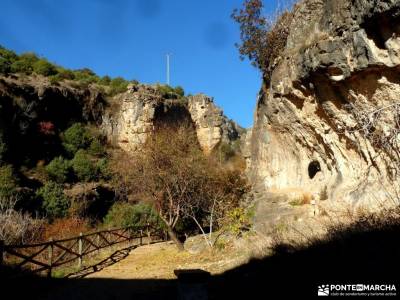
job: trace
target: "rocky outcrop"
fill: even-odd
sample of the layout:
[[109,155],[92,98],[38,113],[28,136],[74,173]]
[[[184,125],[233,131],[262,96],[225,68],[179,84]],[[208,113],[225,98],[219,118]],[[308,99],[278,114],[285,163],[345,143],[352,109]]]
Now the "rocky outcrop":
[[115,103],[103,118],[103,123],[102,127],[111,141],[127,151],[133,151],[140,147],[157,125],[161,123],[190,122],[194,125],[200,145],[205,152],[210,152],[217,145],[222,142],[231,143],[239,139],[244,130],[234,122],[226,118],[221,110],[214,104],[213,99],[203,94],[187,97],[187,99],[166,99],[161,96],[156,87],[145,85],[133,85],[129,87],[127,92],[119,95],[113,99],[113,103]]
[[57,85],[51,84],[47,78],[36,75],[27,76],[17,75],[0,76],[0,136],[6,144],[9,158],[19,164],[26,160],[33,162],[46,156],[50,150],[57,152],[56,148],[60,144],[58,134],[75,122],[100,124],[106,103],[100,91],[96,87],[86,88],[75,88],[67,83],[61,83]]
[[251,158],[248,168],[250,177],[261,194],[290,191],[302,195],[303,199],[325,200],[373,206],[391,198],[399,186],[399,179],[396,168],[399,164],[398,143],[400,137],[397,133],[398,126],[400,95],[400,2],[396,0],[379,1],[373,0],[304,0],[295,7],[286,47],[275,65],[270,82],[265,82],[258,99],[255,121],[251,139]]

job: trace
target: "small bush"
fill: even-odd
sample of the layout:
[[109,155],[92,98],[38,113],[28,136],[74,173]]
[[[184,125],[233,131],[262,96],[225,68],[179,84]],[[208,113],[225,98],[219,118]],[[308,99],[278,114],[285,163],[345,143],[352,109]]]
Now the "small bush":
[[16,211],[11,208],[5,209],[7,210],[0,211],[0,238],[4,243],[8,245],[17,244],[23,244],[35,242],[39,240],[41,235],[43,225],[43,221],[38,219],[34,219],[27,214]]
[[176,86],[178,87],[175,87],[174,91],[178,96],[183,97],[185,93],[183,88],[180,86]]
[[249,210],[250,211],[247,211],[243,208],[238,207],[233,209],[227,213],[226,225],[228,230],[234,234],[237,235],[242,234],[240,233],[244,231],[247,230],[251,227],[251,217],[253,212]]
[[76,70],[72,73],[74,73],[74,79],[78,81],[81,87],[84,87],[89,85],[90,84],[99,82],[100,78],[91,70],[87,68],[83,68],[85,69]]
[[99,81],[99,84],[104,85],[109,85],[111,83],[111,79],[110,77],[106,75],[107,76],[103,76]]
[[70,127],[63,133],[63,145],[65,149],[69,154],[73,155],[80,149],[86,149],[90,144],[91,139],[90,135],[86,129],[83,125],[79,123],[75,123]]
[[70,180],[71,178],[71,163],[67,160],[65,159],[61,156],[54,158],[46,167],[46,171],[50,179],[58,183],[64,183]]
[[101,158],[103,159],[98,160],[96,164],[96,168],[98,176],[103,179],[106,180],[108,180],[112,178],[112,173],[109,167],[109,164],[107,159],[105,158]]
[[44,59],[40,59],[33,64],[33,71],[38,74],[45,76],[49,76],[57,74],[57,70],[55,66],[46,60]]
[[51,238],[56,239],[60,239],[78,236],[81,232],[84,233],[88,232],[90,230],[90,226],[87,220],[81,218],[75,217],[69,217],[65,218],[61,218],[56,220],[52,223],[44,226],[43,234],[43,238],[46,242]]
[[12,63],[18,59],[18,55],[14,52],[15,51],[9,50],[1,46],[0,47],[0,57],[11,63]]
[[105,155],[105,149],[101,142],[98,138],[94,138],[90,144],[89,148],[88,149],[89,154],[100,157],[104,155]]
[[175,89],[168,85],[158,85],[157,88],[158,92],[160,93],[163,98],[168,99],[177,99],[178,97],[177,92],[176,94]]
[[18,185],[14,175],[12,167],[9,165],[4,166],[0,167],[0,197],[3,198],[3,197],[8,198],[12,196],[15,192]]
[[62,68],[58,68],[58,72],[57,77],[61,80],[73,80],[75,79],[75,75],[73,71],[66,69]]
[[72,161],[71,160],[72,167],[77,178],[81,181],[91,181],[97,179],[97,170],[93,162],[90,158],[88,154],[83,150],[78,150],[80,151],[77,151]]
[[37,195],[42,199],[42,206],[48,217],[52,219],[66,216],[70,205],[70,201],[64,194],[62,185],[49,181],[41,188],[37,191]]
[[32,74],[34,64],[40,59],[33,53],[23,53],[25,54],[20,55],[19,59],[12,63],[11,66],[11,70],[13,73],[17,73]]
[[11,63],[4,58],[2,57],[0,57],[0,73],[3,74],[8,74],[11,70]]
[[141,203],[135,205],[127,203],[120,202],[116,202],[111,208],[107,214],[104,220],[104,224],[110,227],[142,226],[144,226],[149,223],[153,226],[160,227],[162,223],[157,214],[149,204]]
[[110,83],[110,94],[112,95],[116,95],[116,94],[125,92],[127,89],[128,84],[129,82],[123,78],[121,77],[115,77],[117,78],[113,78]]

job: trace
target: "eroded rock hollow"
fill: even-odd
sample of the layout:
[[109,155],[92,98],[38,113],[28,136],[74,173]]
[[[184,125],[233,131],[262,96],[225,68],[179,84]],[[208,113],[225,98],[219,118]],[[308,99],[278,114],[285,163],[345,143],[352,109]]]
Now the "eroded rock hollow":
[[354,204],[376,205],[393,197],[398,191],[399,179],[397,167],[400,161],[398,156],[399,128],[400,80],[400,0],[379,1],[367,0],[307,0],[299,3],[294,9],[294,13],[286,46],[281,56],[275,61],[276,65],[269,82],[265,82],[258,99],[254,126],[251,137],[249,175],[258,190],[266,193],[275,191],[303,193],[317,200],[342,201]]

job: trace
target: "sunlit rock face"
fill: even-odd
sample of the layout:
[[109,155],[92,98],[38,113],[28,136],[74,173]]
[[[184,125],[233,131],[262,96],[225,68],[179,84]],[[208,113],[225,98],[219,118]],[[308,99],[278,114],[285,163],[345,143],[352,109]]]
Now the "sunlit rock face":
[[[395,104],[400,101],[400,0],[379,1],[373,0],[305,0],[296,6],[285,50],[276,62],[271,81],[263,85],[258,99],[254,126],[251,136],[251,153],[248,166],[249,176],[256,187],[265,195],[272,191],[297,191],[308,194],[314,199],[347,202],[351,204],[364,204],[370,207],[379,205],[382,200],[388,200],[396,191],[399,185],[399,177],[393,168],[393,162],[400,163],[399,158],[390,150],[382,148],[376,141],[381,137],[389,136],[398,125],[399,112]],[[359,116],[371,116],[370,112],[379,110],[378,121],[370,126],[368,139],[359,126]],[[400,136],[393,136],[399,140]]]
[[196,130],[199,143],[204,152],[209,153],[218,145],[222,142],[228,143],[233,143],[239,140],[244,131],[241,127],[226,117],[221,110],[214,103],[212,98],[202,94],[187,97],[187,100],[177,99],[164,99],[155,87],[142,85],[137,86],[130,86],[127,92],[119,95],[113,99],[113,104],[103,118],[103,128],[110,140],[126,151],[134,151],[144,143],[151,132],[157,128],[156,124],[164,124],[190,122]]

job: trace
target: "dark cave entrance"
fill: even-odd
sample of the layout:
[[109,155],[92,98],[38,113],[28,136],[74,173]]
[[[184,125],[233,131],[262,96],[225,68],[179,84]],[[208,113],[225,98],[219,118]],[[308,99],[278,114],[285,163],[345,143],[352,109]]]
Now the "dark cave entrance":
[[171,127],[177,127],[183,125],[194,128],[195,129],[194,123],[188,110],[186,106],[182,104],[172,103],[161,103],[155,107],[154,118],[154,125],[155,129],[166,126]]
[[308,174],[310,179],[313,179],[317,173],[321,171],[320,163],[316,160],[310,162],[308,166]]

